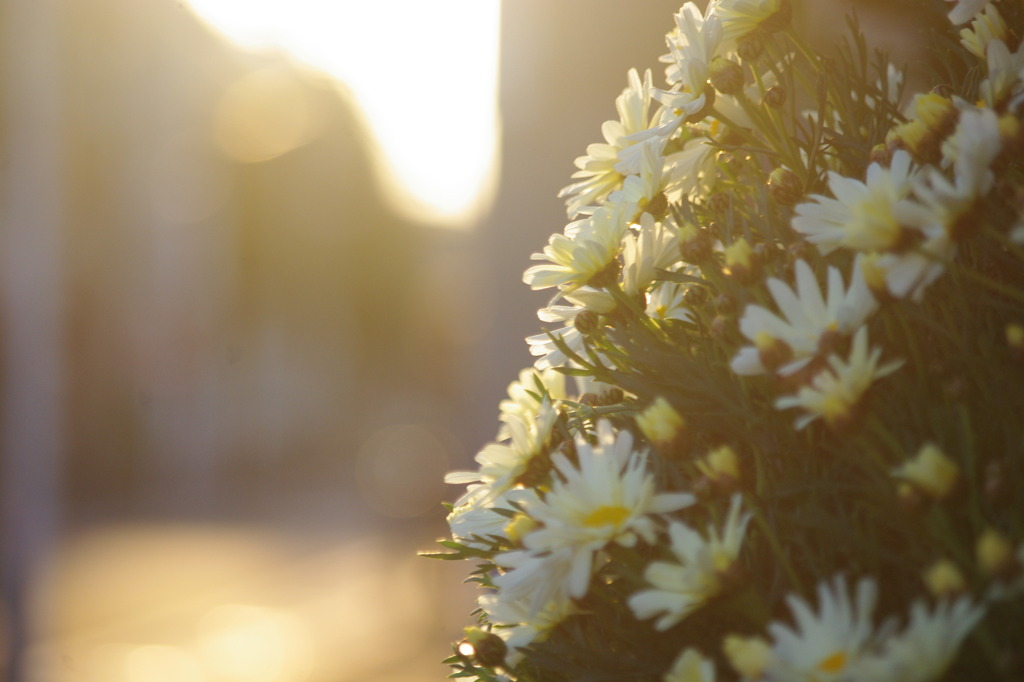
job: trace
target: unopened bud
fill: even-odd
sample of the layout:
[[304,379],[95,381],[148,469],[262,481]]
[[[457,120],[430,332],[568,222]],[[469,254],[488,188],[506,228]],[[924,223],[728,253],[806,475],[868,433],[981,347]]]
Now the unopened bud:
[[712,61],[709,68],[709,80],[716,90],[727,95],[732,95],[741,91],[744,84],[744,76],[742,67],[738,64],[721,56],[717,56]]
[[732,334],[732,325],[728,317],[718,313],[713,319],[710,325],[710,332],[713,338],[718,339],[724,339]]
[[993,578],[1003,578],[1008,577],[1019,571],[1021,567],[1015,554],[1014,547],[1004,535],[992,528],[987,528],[976,543],[976,561],[982,572]]
[[936,163],[941,160],[941,143],[942,137],[936,132],[928,127],[925,122],[920,119],[911,119],[890,131],[886,139],[890,149],[904,149],[910,152],[917,161],[924,163]]
[[763,94],[762,103],[767,106],[773,108],[779,108],[786,102],[786,91],[782,88],[778,86],[772,86]]
[[725,213],[729,209],[731,202],[729,195],[724,192],[714,192],[707,197],[708,206],[714,213],[719,214]]
[[[498,636],[475,627],[470,627],[465,629],[466,639],[458,648],[459,653],[468,658],[472,657],[483,666],[492,667],[504,664],[507,653],[507,644]],[[463,647],[466,643],[469,647]]]
[[680,229],[679,238],[679,246],[680,254],[685,261],[695,264],[700,264],[705,262],[711,257],[713,250],[712,240],[707,231],[696,227],[690,224],[686,224]]
[[686,421],[667,400],[659,395],[649,406],[636,416],[636,423],[640,430],[658,451],[665,453],[675,450],[682,445],[686,435]]
[[966,581],[960,569],[952,562],[947,559],[942,559],[933,564],[924,574],[924,582],[931,593],[937,597],[955,597],[965,592],[967,587]]
[[791,206],[797,203],[803,196],[803,188],[798,176],[791,170],[784,167],[778,167],[770,173],[768,180],[768,189],[773,199],[779,204],[785,206]]
[[515,515],[504,528],[505,535],[513,545],[521,545],[524,537],[537,527],[537,521],[531,517],[524,513],[520,512]]
[[704,459],[697,463],[698,469],[709,479],[717,484],[732,487],[740,478],[739,460],[735,451],[729,445],[724,445],[709,452]]
[[951,133],[955,127],[959,114],[951,99],[936,93],[933,92],[915,95],[913,105],[916,116],[928,129],[940,137],[944,137]]
[[725,248],[725,268],[728,274],[743,284],[749,284],[754,282],[760,273],[759,261],[756,257],[752,248],[745,238],[741,237]]
[[745,679],[759,679],[773,659],[774,655],[767,641],[760,637],[745,637],[737,635],[727,635],[723,642],[723,651],[733,669]]
[[873,147],[869,155],[869,163],[876,163],[881,166],[888,167],[891,162],[892,152],[885,143],[879,143]]
[[737,45],[737,53],[741,60],[746,61],[755,60],[763,54],[765,46],[765,36],[763,31],[759,30],[754,30],[739,38]]
[[959,478],[959,467],[936,445],[930,443],[925,445],[920,449],[915,457],[893,471],[893,475],[910,483],[934,499],[942,499],[950,495],[956,486]]
[[1024,325],[1017,323],[1009,323],[1005,329],[1005,334],[1007,345],[1015,354],[1024,355]]
[[591,310],[584,309],[578,312],[573,320],[573,325],[577,331],[586,336],[595,333],[601,326],[601,316],[597,313]]

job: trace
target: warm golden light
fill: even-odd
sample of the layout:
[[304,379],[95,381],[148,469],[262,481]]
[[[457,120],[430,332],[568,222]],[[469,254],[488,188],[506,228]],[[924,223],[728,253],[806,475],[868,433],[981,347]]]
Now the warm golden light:
[[306,643],[309,636],[298,619],[288,613],[267,608],[248,605],[223,605],[208,613],[199,625],[199,653],[206,667],[214,673],[216,679],[226,682],[287,682],[303,679],[311,666],[311,653]]
[[250,49],[282,49],[302,61],[337,78],[353,93],[376,137],[384,157],[378,169],[397,206],[421,219],[425,217],[450,224],[469,221],[492,196],[495,181],[498,132],[497,87],[500,0],[437,0],[428,3],[414,0],[396,0],[373,2],[302,0],[187,0],[201,18],[238,45]]
[[204,682],[208,679],[193,656],[184,650],[176,647],[161,645],[146,645],[133,650],[125,657],[123,669],[125,682]]

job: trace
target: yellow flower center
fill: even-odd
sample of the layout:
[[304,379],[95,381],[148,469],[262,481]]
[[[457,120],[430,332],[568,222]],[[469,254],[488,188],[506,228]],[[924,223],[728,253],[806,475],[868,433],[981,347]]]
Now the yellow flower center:
[[820,412],[826,421],[830,426],[834,426],[848,416],[851,407],[843,397],[837,394],[834,393],[825,395],[820,407]]
[[856,250],[867,251],[888,251],[898,243],[902,232],[902,227],[893,214],[891,198],[881,195],[864,201],[852,207],[852,218],[846,226],[846,235],[843,241],[844,245]]
[[627,508],[617,505],[604,505],[590,512],[583,520],[583,524],[588,527],[600,527],[608,525],[614,526],[618,526],[630,516],[630,512]]
[[845,668],[847,661],[847,652],[840,650],[830,655],[819,662],[818,667],[821,671],[831,674],[837,673],[841,671]]

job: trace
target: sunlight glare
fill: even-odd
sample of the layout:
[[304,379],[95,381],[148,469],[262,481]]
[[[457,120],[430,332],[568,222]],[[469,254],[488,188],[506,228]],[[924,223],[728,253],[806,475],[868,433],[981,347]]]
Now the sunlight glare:
[[282,49],[307,64],[331,74],[352,91],[377,139],[377,143],[387,160],[381,169],[385,186],[401,185],[405,191],[397,203],[420,220],[427,216],[450,224],[470,221],[492,197],[496,180],[498,134],[497,89],[500,0],[402,0],[376,1],[336,0],[187,0],[197,14],[212,27],[245,49]]

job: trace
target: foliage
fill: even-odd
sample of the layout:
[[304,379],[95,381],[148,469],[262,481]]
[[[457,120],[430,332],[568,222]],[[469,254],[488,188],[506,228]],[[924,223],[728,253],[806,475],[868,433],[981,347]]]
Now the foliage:
[[493,681],[756,680],[1012,680],[1024,674],[1016,648],[1024,625],[1024,498],[1016,489],[1024,464],[1024,128],[1024,7],[1014,1],[931,3],[932,11],[949,11],[949,35],[934,35],[928,73],[911,73],[915,79],[941,77],[932,93],[905,94],[907,76],[871,47],[852,18],[846,40],[827,55],[814,51],[798,32],[788,0],[713,0],[704,12],[687,2],[669,34],[665,89],[634,70],[616,103],[621,120],[607,122],[563,193],[572,222],[552,239],[523,278],[533,288],[558,292],[540,319],[561,324],[527,340],[538,362],[509,387],[497,440],[479,452],[479,471],[450,473],[449,482],[471,484],[448,514],[453,536],[434,557],[471,561],[481,594],[474,635],[448,660],[454,677]]

